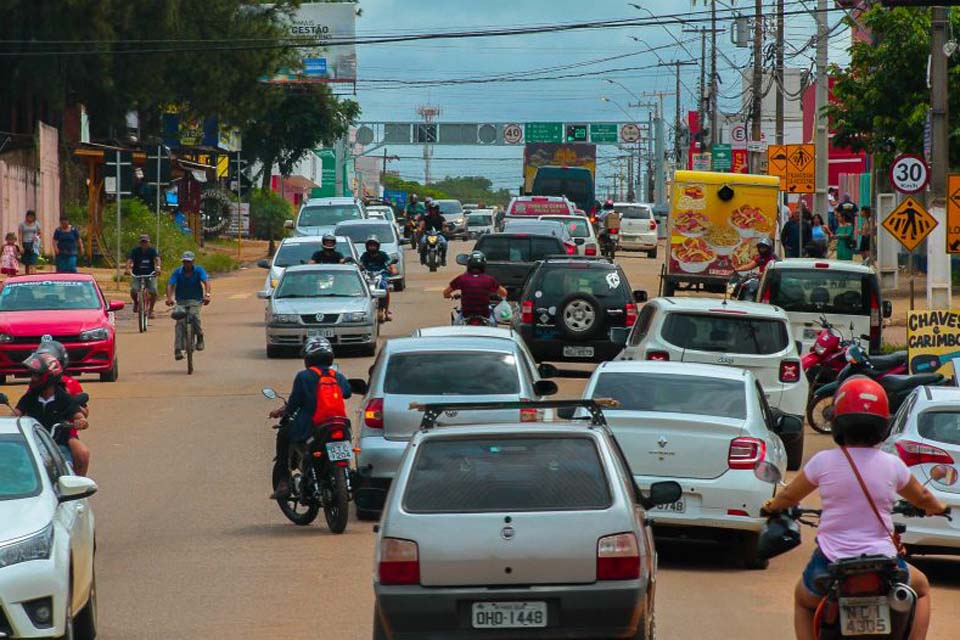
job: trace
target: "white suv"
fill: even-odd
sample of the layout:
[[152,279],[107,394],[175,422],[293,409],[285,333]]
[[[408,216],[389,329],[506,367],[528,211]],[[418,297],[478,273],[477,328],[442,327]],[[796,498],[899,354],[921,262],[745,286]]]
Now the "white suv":
[[[797,344],[791,337],[789,319],[783,310],[774,306],[754,303],[694,297],[654,298],[643,307],[622,351],[615,360],[653,360],[726,365],[750,370],[762,386],[770,406],[784,413],[803,419],[808,393],[808,384],[803,374]],[[785,442],[790,470],[799,469],[803,454],[803,434],[798,438]]]

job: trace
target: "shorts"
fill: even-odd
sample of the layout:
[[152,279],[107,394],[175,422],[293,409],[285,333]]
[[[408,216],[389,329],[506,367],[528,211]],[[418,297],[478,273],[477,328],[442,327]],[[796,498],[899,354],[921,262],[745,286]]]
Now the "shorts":
[[866,252],[870,251],[870,238],[866,236],[861,236],[859,243],[859,252]]
[[37,256],[35,252],[33,243],[25,243],[23,245],[23,251],[20,260],[22,264],[32,266],[36,264],[37,260]]
[[[804,570],[802,576],[802,581],[805,588],[811,593],[819,597],[823,597],[827,594],[817,586],[817,581],[821,578],[829,576],[829,566],[830,562],[818,547],[817,547],[811,556],[810,560]],[[903,558],[898,556],[896,559],[898,565],[901,569],[908,570],[908,566],[906,562]]]
[[155,276],[147,279],[138,279],[134,278],[131,282],[130,292],[132,296],[137,294],[142,282],[144,283],[147,290],[152,295],[156,296],[158,292],[157,287],[157,277]]
[[18,269],[14,268],[2,268],[0,271],[3,275],[11,276],[15,276],[18,275]]

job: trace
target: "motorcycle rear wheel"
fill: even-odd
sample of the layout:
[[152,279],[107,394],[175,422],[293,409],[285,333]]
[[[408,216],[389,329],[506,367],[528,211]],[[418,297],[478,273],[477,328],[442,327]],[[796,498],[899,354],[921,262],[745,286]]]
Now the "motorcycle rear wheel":
[[329,490],[329,501],[325,499],[324,514],[330,531],[335,534],[343,533],[347,526],[349,514],[349,497],[346,479],[346,469],[342,467],[336,467],[331,474]]
[[[290,521],[299,526],[306,526],[312,523],[317,517],[319,513],[319,505],[313,504],[306,506],[300,504],[298,496],[292,495],[288,498],[276,500],[281,511]],[[275,465],[273,473],[273,487],[275,491],[285,471],[280,465]]]
[[806,413],[808,422],[813,429],[819,433],[826,434],[832,434],[833,400],[832,395],[814,399],[812,392],[808,400]]

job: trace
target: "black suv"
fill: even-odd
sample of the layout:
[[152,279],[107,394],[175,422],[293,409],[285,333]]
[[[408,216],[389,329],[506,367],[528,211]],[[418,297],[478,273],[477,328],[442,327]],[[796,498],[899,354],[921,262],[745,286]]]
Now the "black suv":
[[[508,300],[516,301],[526,280],[534,268],[536,262],[552,255],[563,255],[566,251],[564,243],[556,237],[535,235],[524,233],[497,233],[482,236],[477,242],[473,250],[483,252],[487,261],[486,273],[495,278],[508,292]],[[457,257],[458,264],[466,264],[467,255]]]
[[632,327],[637,317],[636,302],[644,302],[648,295],[643,291],[631,291],[627,279],[619,266],[604,259],[553,257],[539,262],[527,280],[520,297],[520,315],[514,319],[515,327],[522,336],[537,361],[601,362],[612,359],[622,350],[622,344],[611,339],[611,329]]

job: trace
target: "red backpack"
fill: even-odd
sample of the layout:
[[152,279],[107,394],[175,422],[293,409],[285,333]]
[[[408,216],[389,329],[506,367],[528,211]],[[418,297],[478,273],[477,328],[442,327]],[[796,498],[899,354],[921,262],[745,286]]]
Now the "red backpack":
[[319,380],[316,393],[316,406],[312,420],[314,426],[319,426],[335,420],[342,421],[346,416],[346,410],[341,387],[331,369],[322,370],[316,367],[310,369],[319,376]]

